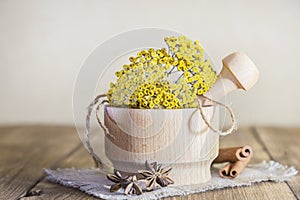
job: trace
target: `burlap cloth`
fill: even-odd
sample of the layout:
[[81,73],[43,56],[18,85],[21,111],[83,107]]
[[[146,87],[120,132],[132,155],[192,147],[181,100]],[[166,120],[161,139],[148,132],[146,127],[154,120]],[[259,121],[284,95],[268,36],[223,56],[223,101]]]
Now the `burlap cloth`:
[[110,185],[112,184],[100,170],[95,168],[91,169],[59,169],[55,170],[45,169],[47,175],[46,179],[52,182],[58,183],[66,186],[75,188],[93,196],[105,199],[112,199],[116,200],[121,199],[156,199],[164,197],[178,196],[204,192],[210,190],[214,190],[231,187],[245,186],[249,186],[255,183],[266,181],[272,181],[279,182],[288,180],[299,172],[293,167],[284,166],[277,162],[271,161],[263,161],[262,163],[250,165],[235,179],[226,179],[219,177],[218,172],[219,168],[215,167],[212,168],[212,178],[209,182],[197,185],[169,187],[159,188],[150,192],[146,192],[139,196],[135,195],[128,196],[124,194],[122,190],[114,193],[109,192]]

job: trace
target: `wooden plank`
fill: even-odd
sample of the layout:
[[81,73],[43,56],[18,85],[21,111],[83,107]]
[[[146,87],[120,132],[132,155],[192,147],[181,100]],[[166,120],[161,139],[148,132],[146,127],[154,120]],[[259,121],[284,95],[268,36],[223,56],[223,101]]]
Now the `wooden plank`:
[[0,126],[0,136],[1,136],[0,140],[1,138],[0,142],[0,144],[2,140],[3,142],[7,136],[16,129],[18,129],[18,127],[14,126]]
[[[75,129],[68,127],[23,126],[21,127],[17,127],[8,134],[4,133],[6,136],[0,142],[0,175],[1,179],[0,184],[0,196],[4,199],[16,199],[26,195],[27,191],[43,177],[43,168],[50,167],[55,163],[62,159],[79,146],[80,142],[78,137],[69,137],[72,135],[76,134]],[[68,141],[63,143],[62,141]]]
[[[29,196],[21,198],[22,200],[45,199],[50,199],[48,200],[57,199],[87,199],[94,200],[98,199],[98,198],[91,196],[88,195],[76,189],[75,189],[57,184],[51,183],[43,179],[42,181],[38,183],[35,187],[30,190],[29,194],[34,194],[31,196]],[[80,168],[87,168],[92,167],[94,166],[94,162],[83,145],[79,149],[72,154],[67,157],[56,165],[52,167],[53,169],[58,168],[69,168],[73,167]],[[40,194],[36,192],[36,191],[40,191]]]
[[[51,183],[43,181],[39,184],[38,188],[41,188],[40,192],[41,193],[36,195],[30,196],[28,196],[20,198],[20,200],[57,200],[61,199],[68,200],[81,199],[94,200],[98,200],[100,199],[92,196],[91,196],[79,191],[79,190],[67,187],[57,184],[56,184]],[[40,191],[38,190],[34,190],[38,192]]]
[[[299,171],[300,167],[300,156],[299,152],[300,138],[300,128],[283,128],[265,127],[256,128],[257,135],[264,145],[268,152],[268,153],[272,159],[286,165],[291,165],[295,166]],[[300,200],[300,177],[299,172],[292,180],[287,182],[294,194]]]
[[283,194],[288,187],[286,184],[280,184],[272,182],[262,182],[264,183],[254,184],[251,186],[242,187],[234,188],[228,188],[217,190],[204,192],[204,193],[195,194],[191,195],[178,197],[165,198],[163,199],[174,200],[197,200],[201,199],[218,200],[222,199],[223,200],[234,200],[251,199],[249,200],[256,199],[260,199],[258,200],[265,199],[269,200],[278,199],[295,199],[292,193]]

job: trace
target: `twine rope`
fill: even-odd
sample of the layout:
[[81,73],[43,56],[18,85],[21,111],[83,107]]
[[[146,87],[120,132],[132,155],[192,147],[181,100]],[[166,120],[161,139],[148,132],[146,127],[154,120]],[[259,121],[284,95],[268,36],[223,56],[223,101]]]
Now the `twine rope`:
[[[105,100],[103,101],[99,104],[99,103],[102,98],[106,97],[106,94],[101,94],[97,96],[96,96],[94,100],[89,104],[86,119],[86,123],[85,130],[83,136],[84,136],[83,138],[86,146],[90,154],[93,158],[98,168],[103,169],[104,167],[104,165],[100,158],[97,156],[92,147],[90,144],[90,140],[89,136],[90,130],[90,125],[91,115],[93,111],[95,105],[100,104],[98,106],[105,103]],[[98,122],[99,124],[99,121]]]
[[229,112],[232,123],[231,127],[228,129],[224,131],[222,131],[218,130],[213,127],[212,126],[207,119],[204,113],[202,105],[201,99],[197,98],[198,106],[199,111],[202,118],[206,125],[213,131],[217,133],[222,136],[224,136],[233,133],[237,128],[237,124],[235,116],[231,108],[228,106],[218,101],[211,99],[207,97],[203,96],[206,99],[214,103],[223,107]]
[[99,115],[100,109],[100,107],[101,109],[104,104],[105,103],[109,103],[109,101],[108,100],[104,100],[97,106],[96,111],[96,117],[99,124],[103,131],[104,131],[105,135],[107,135],[114,139],[115,139],[115,136],[111,134],[110,134],[108,129],[104,124],[104,122],[103,124]]

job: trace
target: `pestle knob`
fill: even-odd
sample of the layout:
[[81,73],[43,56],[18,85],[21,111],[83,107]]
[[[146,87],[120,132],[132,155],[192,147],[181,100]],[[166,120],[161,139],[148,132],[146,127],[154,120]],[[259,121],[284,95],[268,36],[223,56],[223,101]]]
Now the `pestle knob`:
[[232,91],[236,89],[242,89],[247,91],[253,86],[254,86],[257,81],[259,76],[259,72],[256,66],[250,58],[245,54],[241,52],[236,52],[229,55],[222,60],[223,66],[222,70],[216,82],[213,86],[204,96],[208,97],[215,100],[218,100],[225,96]]

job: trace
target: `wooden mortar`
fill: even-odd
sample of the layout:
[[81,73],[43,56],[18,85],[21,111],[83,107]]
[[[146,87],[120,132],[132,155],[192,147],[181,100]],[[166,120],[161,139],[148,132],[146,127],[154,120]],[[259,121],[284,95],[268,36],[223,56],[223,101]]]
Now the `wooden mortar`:
[[[160,110],[158,109],[134,109],[110,107],[105,107],[104,122],[109,131],[114,137],[106,137],[105,142],[105,152],[108,159],[112,162],[115,169],[124,172],[134,173],[141,169],[145,168],[144,164],[147,159],[150,162],[156,162],[172,167],[170,177],[175,181],[175,185],[189,185],[202,183],[211,180],[210,168],[212,161],[217,157],[219,146],[219,135],[207,128],[200,115],[199,110],[195,108],[187,109]],[[206,117],[216,126],[218,122],[218,110],[216,106],[203,107]]]

